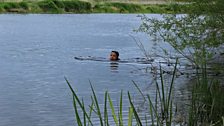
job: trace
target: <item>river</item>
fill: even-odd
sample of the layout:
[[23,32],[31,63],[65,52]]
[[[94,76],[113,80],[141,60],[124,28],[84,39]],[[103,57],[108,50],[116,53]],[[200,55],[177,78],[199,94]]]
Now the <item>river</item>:
[[[92,84],[101,102],[103,103],[103,96],[105,91],[108,90],[116,106],[122,89],[126,96],[128,90],[133,94],[139,94],[132,81],[135,81],[143,91],[151,92],[155,92],[155,88],[151,88],[152,75],[145,70],[149,65],[135,62],[115,63],[115,64],[108,61],[75,60],[74,56],[108,58],[111,50],[116,50],[120,52],[120,59],[127,59],[144,58],[143,52],[138,47],[133,37],[142,42],[148,50],[154,44],[143,34],[132,32],[139,26],[141,21],[136,14],[62,14],[58,15],[52,14],[1,14],[0,17],[0,105],[0,126],[14,125],[21,126],[48,126],[52,125],[57,126],[67,125],[68,126],[75,125],[75,118],[72,101],[72,96],[64,78],[66,77],[82,99],[87,99],[85,104],[90,104],[89,100],[91,92],[90,83]],[[124,101],[124,106],[128,105],[127,97]],[[154,14],[147,16],[157,17],[161,16]],[[128,114],[126,111],[124,115]]]

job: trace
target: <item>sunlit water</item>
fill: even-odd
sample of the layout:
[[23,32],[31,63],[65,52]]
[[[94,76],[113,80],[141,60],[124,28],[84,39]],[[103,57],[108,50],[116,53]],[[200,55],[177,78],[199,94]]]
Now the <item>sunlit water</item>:
[[[68,125],[66,126],[76,125],[72,101],[71,93],[64,78],[65,76],[77,92],[80,97],[83,98],[86,104],[90,104],[90,96],[91,92],[90,83],[92,84],[99,99],[99,104],[103,105],[104,98],[103,95],[107,89],[116,107],[118,104],[121,90],[123,90],[124,98],[124,107],[128,107],[127,91],[130,91],[136,104],[141,105],[141,97],[134,85],[132,81],[136,82],[142,91],[154,94],[156,89],[152,85],[152,75],[144,69],[150,65],[136,62],[119,62],[115,63],[107,61],[75,60],[74,56],[82,56],[86,57],[91,56],[107,59],[111,50],[118,50],[120,53],[120,58],[125,60],[145,57],[137,45],[133,37],[141,41],[148,49],[154,45],[144,34],[134,33],[133,30],[139,26],[141,22],[137,15],[133,14],[88,14],[62,15],[34,14],[22,15],[4,14],[0,16],[0,126],[10,126],[14,125],[21,126],[57,126]],[[181,94],[184,92],[181,87],[176,92]],[[129,114],[124,108],[124,116]],[[159,15],[150,15],[148,16],[159,17]],[[144,109],[140,110],[144,113]]]

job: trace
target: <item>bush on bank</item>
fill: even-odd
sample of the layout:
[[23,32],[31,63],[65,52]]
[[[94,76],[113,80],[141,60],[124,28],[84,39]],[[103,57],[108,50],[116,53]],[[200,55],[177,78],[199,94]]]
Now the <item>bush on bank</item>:
[[89,2],[77,1],[66,1],[50,0],[46,0],[44,1],[38,2],[38,6],[44,11],[42,12],[58,13],[63,12],[71,12],[75,13],[90,12],[91,10],[91,4]]
[[20,3],[12,2],[1,2],[0,5],[0,12],[24,12],[29,9],[28,3],[26,2],[18,2]]
[[12,13],[10,12],[19,13],[78,13],[91,12],[91,5],[89,2],[77,1],[68,1],[50,0],[43,0],[45,1],[33,2],[0,2],[0,13]]

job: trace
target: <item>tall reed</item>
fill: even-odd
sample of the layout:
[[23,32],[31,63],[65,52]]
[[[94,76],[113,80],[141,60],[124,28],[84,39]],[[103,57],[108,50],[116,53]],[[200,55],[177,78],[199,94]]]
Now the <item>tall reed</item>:
[[[149,103],[150,112],[152,121],[152,125],[161,125],[161,126],[165,124],[167,126],[171,126],[172,122],[173,114],[173,97],[172,99],[173,89],[174,81],[176,74],[177,65],[178,59],[176,59],[176,61],[172,75],[172,78],[170,83],[167,89],[165,89],[165,81],[162,74],[162,69],[160,65],[160,84],[159,84],[156,79],[156,101],[154,105],[153,102],[149,95],[147,95],[147,96]],[[159,108],[160,108],[160,110],[156,109]],[[155,122],[156,119],[156,124],[154,124]],[[155,116],[155,120],[154,118]],[[161,107],[158,107],[159,106]]]
[[[89,126],[89,125],[93,126],[95,122],[92,121],[92,112],[94,112],[97,117],[99,121],[100,126],[109,126],[111,122],[108,121],[109,118],[108,109],[107,103],[109,99],[109,101],[111,112],[111,114],[114,120],[115,125],[117,126],[121,126],[125,125],[123,121],[123,114],[122,116],[123,108],[122,109],[123,102],[123,92],[121,91],[119,104],[119,108],[118,115],[116,113],[115,107],[108,92],[106,91],[104,95],[104,103],[103,114],[102,112],[102,108],[100,108],[96,94],[94,89],[91,83],[90,84],[92,92],[92,96],[91,97],[92,103],[89,107],[89,109],[86,109],[86,108],[83,101],[81,101],[77,94],[76,94],[68,80],[65,78],[66,81],[72,93],[73,99],[73,103],[75,112],[76,120],[78,126]],[[136,120],[136,124],[137,122],[138,126],[142,126],[142,123],[136,109],[135,108],[130,95],[128,91],[128,96],[130,104],[128,118],[128,126],[132,126],[133,122],[133,116]],[[80,113],[84,113],[82,117]],[[86,112],[89,111],[89,114]],[[82,118],[83,120],[83,121],[81,120]]]
[[[173,101],[173,93],[174,81],[176,73],[177,65],[178,60],[176,60],[170,83],[169,82],[168,87],[162,73],[162,69],[160,66],[160,71],[159,78],[156,82],[156,92],[155,103],[152,97],[148,94],[145,95],[140,89],[137,84],[133,80],[133,83],[143,98],[144,102],[148,103],[149,117],[147,114],[144,119],[139,116],[138,106],[136,106],[131,96],[130,92],[127,92],[128,96],[129,104],[128,109],[127,107],[128,113],[127,122],[122,119],[127,118],[123,114],[123,90],[120,94],[120,98],[118,106],[114,106],[111,98],[109,93],[105,90],[104,97],[104,108],[100,107],[95,91],[91,83],[90,84],[92,93],[91,100],[91,105],[88,106],[88,109],[85,105],[84,102],[76,93],[73,89],[71,85],[65,77],[65,79],[72,93],[73,99],[73,103],[75,112],[76,120],[78,126],[92,126],[98,122],[92,120],[97,117],[100,126],[107,126],[111,125],[122,126],[128,125],[129,126],[135,125],[140,126],[144,126],[149,124],[153,126],[162,126],[164,125],[169,126],[173,125],[174,112]],[[224,125],[224,95],[223,88],[218,80],[212,79],[206,74],[206,70],[202,70],[205,72],[202,74],[197,74],[197,80],[193,86],[191,100],[189,104],[189,108],[188,121],[184,123],[191,126],[204,125]],[[108,120],[113,117],[113,122]],[[114,108],[118,108],[118,110]]]
[[196,83],[194,83],[192,91],[192,96],[190,105],[188,121],[189,125],[195,126],[198,125],[223,125],[224,108],[224,89],[222,84],[216,79],[207,74],[206,70],[206,66],[201,70],[203,74],[198,74],[197,77]]
[[[80,100],[80,99],[73,89],[71,85],[67,79],[65,78],[66,81],[72,93],[73,99],[73,103],[75,112],[76,120],[78,126],[85,126],[89,125],[93,126],[95,122],[92,121],[93,112],[96,115],[99,122],[100,126],[106,126],[113,125],[109,123],[115,123],[116,126],[122,126],[126,125],[130,126],[135,125],[139,126],[148,125],[149,120],[151,120],[151,125],[163,125],[164,123],[168,126],[172,124],[172,120],[173,110],[172,106],[173,102],[172,97],[173,87],[174,83],[175,73],[177,65],[177,60],[175,65],[172,77],[171,83],[169,86],[169,90],[164,88],[165,83],[163,79],[162,70],[160,67],[160,80],[161,84],[159,87],[159,83],[156,83],[156,88],[158,95],[159,99],[155,98],[158,100],[154,105],[149,95],[148,94],[146,99],[145,96],[137,85],[133,80],[133,83],[144,99],[144,101],[148,101],[149,105],[148,107],[149,109],[150,107],[149,112],[151,116],[148,120],[147,115],[146,115],[144,120],[140,117],[137,108],[134,103],[130,93],[129,91],[127,92],[128,96],[129,104],[128,113],[128,124],[125,124],[124,120],[123,119],[123,91],[121,91],[119,104],[118,107],[118,111],[116,111],[109,93],[106,91],[104,94],[104,106],[102,109],[99,105],[98,99],[96,95],[95,91],[91,83],[90,83],[92,94],[91,98],[92,102],[88,109],[85,106],[83,100]],[[109,122],[108,120],[112,115],[113,121],[114,122]],[[158,104],[160,104],[161,111],[157,110]],[[108,106],[108,101],[109,103],[109,107],[111,111],[111,113],[109,113]],[[83,115],[79,114],[83,112]],[[89,115],[88,113],[89,110]],[[156,120],[156,124],[155,123]]]

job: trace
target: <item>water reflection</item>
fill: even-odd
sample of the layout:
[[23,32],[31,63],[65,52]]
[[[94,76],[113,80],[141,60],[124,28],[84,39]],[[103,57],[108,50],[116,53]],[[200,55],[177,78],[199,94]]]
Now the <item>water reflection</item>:
[[112,72],[118,72],[119,63],[117,62],[110,62],[110,68]]

